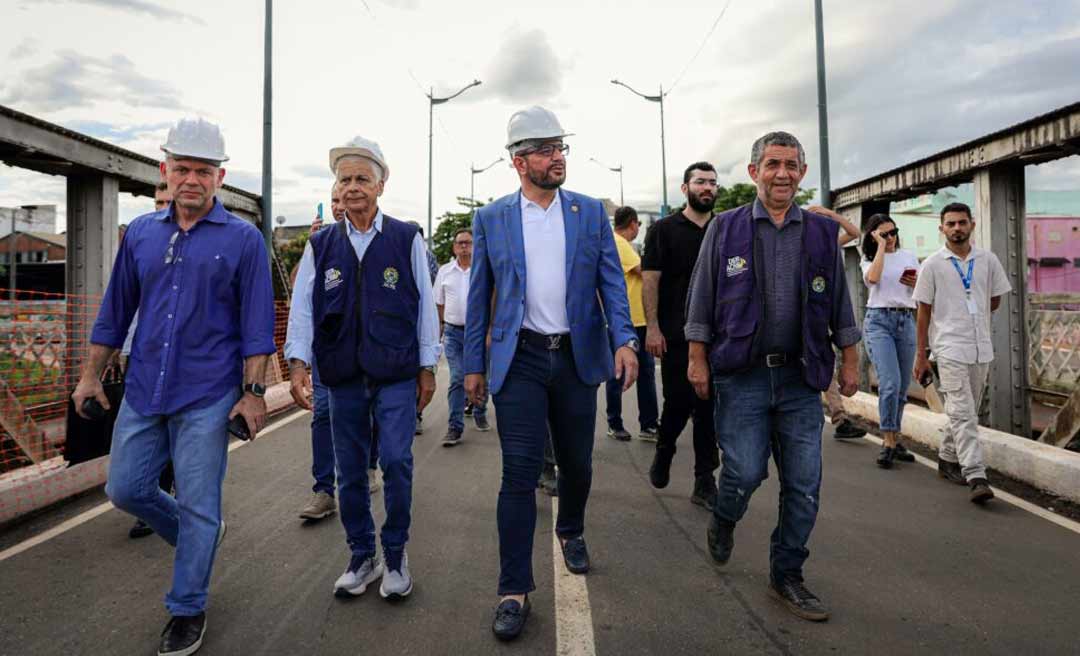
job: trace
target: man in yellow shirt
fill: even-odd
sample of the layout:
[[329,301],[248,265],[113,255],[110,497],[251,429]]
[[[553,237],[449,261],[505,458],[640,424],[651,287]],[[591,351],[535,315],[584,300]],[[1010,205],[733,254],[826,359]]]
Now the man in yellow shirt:
[[[646,321],[642,297],[643,281],[640,257],[631,243],[639,233],[640,225],[636,211],[631,206],[617,208],[614,219],[614,236],[625,279],[629,302],[631,319],[638,336],[639,343],[644,344],[646,327]],[[656,394],[654,357],[642,347],[638,352],[639,376],[637,384],[638,412],[641,438],[653,441],[657,439],[659,414]],[[629,441],[631,436],[624,426],[621,414],[622,382],[613,378],[606,383],[608,436],[621,441]]]

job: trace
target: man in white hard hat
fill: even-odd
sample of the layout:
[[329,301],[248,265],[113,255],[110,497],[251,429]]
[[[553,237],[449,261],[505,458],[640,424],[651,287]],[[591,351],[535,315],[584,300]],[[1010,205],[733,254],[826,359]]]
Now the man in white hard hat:
[[531,561],[536,518],[535,492],[543,464],[548,425],[559,470],[557,532],[568,571],[581,575],[588,571],[590,563],[583,535],[586,504],[591,484],[591,457],[599,383],[623,375],[626,390],[636,381],[638,340],[630,319],[626,288],[610,224],[599,200],[560,189],[566,177],[567,134],[551,111],[535,106],[515,113],[509,121],[507,145],[522,188],[477,210],[473,223],[474,253],[469,285],[465,345],[466,391],[475,404],[483,399],[488,356],[485,338],[490,330],[490,383],[498,416],[504,469],[498,504],[501,568],[498,589],[500,597],[492,628],[498,639],[509,640],[518,637],[531,610],[527,595],[535,588]]
[[[384,214],[377,204],[390,172],[378,144],[358,136],[346,145],[331,149],[329,159],[346,211],[346,219],[314,234],[302,258],[290,314],[286,348],[292,395],[301,407],[311,409],[309,365],[317,366],[322,384],[328,388],[333,447],[337,463],[339,510],[351,555],[347,568],[334,584],[334,595],[344,598],[361,595],[369,585],[381,578],[380,596],[393,600],[409,596],[413,587],[406,551],[410,522],[413,466],[412,447],[417,412],[429,403],[435,391],[435,367],[440,354],[438,324],[424,244],[415,227]],[[370,510],[368,470],[373,424],[378,426],[380,463],[383,472],[386,515],[381,534],[385,567],[376,550],[374,522]]]
[[[228,442],[227,423],[241,415],[252,438],[264,427],[266,407],[263,397],[267,356],[275,351],[273,293],[266,247],[258,228],[226,211],[215,195],[224,177],[224,140],[217,126],[200,119],[184,119],[169,130],[161,171],[174,200],[168,210],[144,215],[132,222],[120,246],[103,303],[91,334],[91,346],[72,400],[81,414],[90,399],[109,407],[98,376],[112,353],[122,345],[136,310],[141,310],[126,378],[126,388],[113,433],[107,493],[114,505],[142,519],[175,549],[172,588],[164,599],[171,618],[162,634],[158,654],[164,656],[194,653],[201,645],[206,626],[205,610],[213,560],[226,529],[221,517],[221,499]],[[158,476],[171,458],[175,476],[175,499],[158,486]]]

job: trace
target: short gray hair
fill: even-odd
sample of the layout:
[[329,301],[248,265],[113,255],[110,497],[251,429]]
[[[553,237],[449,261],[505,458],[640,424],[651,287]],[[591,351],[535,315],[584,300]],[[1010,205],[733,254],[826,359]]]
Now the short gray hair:
[[386,177],[386,172],[380,164],[371,158],[356,154],[348,154],[340,157],[335,161],[334,170],[336,179],[337,169],[341,162],[348,160],[358,160],[368,162],[373,168],[377,174],[380,181],[385,181]]
[[515,143],[508,147],[508,151],[512,157],[516,156],[523,151],[531,149],[539,146],[550,139],[526,139]]
[[751,156],[751,163],[756,166],[760,164],[764,156],[764,152],[767,147],[773,145],[785,147],[793,147],[797,149],[798,157],[798,162],[800,167],[805,165],[806,159],[804,148],[796,137],[788,132],[780,131],[774,131],[766,134],[755,141],[752,147]]

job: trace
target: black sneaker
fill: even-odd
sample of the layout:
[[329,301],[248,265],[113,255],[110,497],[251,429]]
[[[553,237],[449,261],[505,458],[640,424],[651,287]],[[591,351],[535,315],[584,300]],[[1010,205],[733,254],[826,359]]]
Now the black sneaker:
[[490,424],[488,422],[485,415],[481,415],[473,414],[474,422],[476,429],[480,432],[487,432],[491,430]]
[[780,584],[770,580],[769,590],[772,595],[784,604],[787,609],[795,615],[806,620],[819,622],[829,619],[829,612],[819,598],[808,590],[801,581],[787,580]]
[[170,619],[162,633],[162,636],[158,651],[158,656],[188,656],[195,653],[201,646],[206,627],[205,612],[195,616],[174,616]]
[[607,431],[607,436],[614,439],[618,441],[631,441],[631,434],[623,428],[617,429],[611,428],[609,427]]
[[656,443],[659,437],[659,427],[651,427],[642,429],[638,438],[644,441]]
[[976,504],[981,505],[994,498],[994,493],[990,487],[986,478],[974,478],[969,481],[970,487],[970,501]]
[[148,536],[154,533],[153,529],[140,519],[137,519],[136,521],[129,531],[129,538],[136,539]]
[[568,539],[562,543],[562,550],[566,567],[571,573],[578,574],[583,574],[588,572],[590,568],[590,560],[586,544],[583,535]]
[[716,482],[711,475],[696,477],[691,497],[691,502],[697,505],[702,506],[710,510],[712,509],[716,498],[717,492]]
[[707,538],[709,550],[712,557],[718,564],[726,564],[729,560],[734,544],[733,536],[735,524],[720,520],[714,514],[707,530]]
[[441,442],[444,447],[451,447],[455,446],[461,442],[462,436],[461,431],[450,428]]
[[876,460],[878,466],[884,469],[891,469],[895,455],[895,451],[894,447],[883,447],[880,450]]
[[894,459],[901,462],[910,463],[915,462],[915,456],[904,447],[903,443],[897,442],[894,448]]
[[837,424],[834,428],[834,433],[833,435],[835,439],[853,439],[860,438],[866,435],[866,431],[857,426],[849,420],[845,419]]
[[950,482],[960,485],[967,485],[967,481],[963,475],[961,467],[958,463],[945,460],[939,457],[938,460],[938,475],[942,478]]
[[674,453],[668,450],[663,450],[658,448],[655,453],[653,461],[649,471],[650,481],[653,486],[658,489],[663,489],[669,484],[670,478],[670,468]]
[[507,599],[500,603],[496,609],[492,628],[493,632],[498,639],[505,641],[513,640],[519,636],[525,626],[531,607],[527,595],[523,605],[512,599]]

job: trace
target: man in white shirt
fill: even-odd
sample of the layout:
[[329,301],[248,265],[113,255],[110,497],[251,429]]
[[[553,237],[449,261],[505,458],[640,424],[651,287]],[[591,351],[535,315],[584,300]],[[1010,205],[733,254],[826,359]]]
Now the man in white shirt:
[[938,364],[939,390],[945,397],[945,409],[949,420],[939,452],[939,474],[947,480],[970,486],[970,501],[981,505],[995,496],[989,487],[978,439],[978,411],[993,355],[991,335],[991,313],[999,307],[1001,296],[1012,289],[1002,265],[993,253],[972,245],[969,241],[975,225],[969,206],[953,202],[942,209],[939,229],[946,236],[946,245],[924,261],[913,295],[918,304],[916,360],[913,375],[922,382],[931,369],[927,351],[932,351]]
[[[471,229],[459,229],[453,237],[454,258],[439,269],[434,284],[434,296],[441,323],[444,352],[450,368],[450,383],[448,391],[449,417],[447,433],[443,441],[443,447],[452,447],[461,442],[464,425],[464,335],[466,319],[470,269],[472,260],[473,237]],[[482,432],[491,430],[486,418],[486,398],[473,406],[473,418],[477,429]]]

